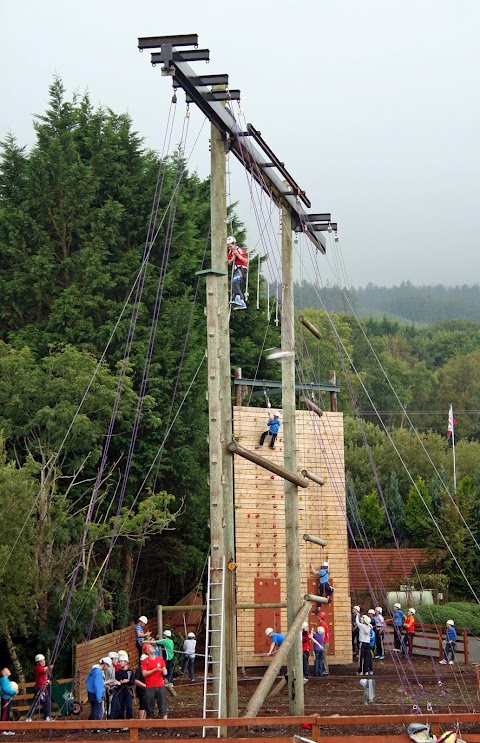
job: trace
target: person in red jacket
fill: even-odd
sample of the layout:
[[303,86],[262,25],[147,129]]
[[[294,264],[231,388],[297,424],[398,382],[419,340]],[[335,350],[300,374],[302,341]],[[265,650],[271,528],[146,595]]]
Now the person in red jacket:
[[158,709],[158,716],[162,719],[167,719],[167,704],[164,678],[167,674],[167,668],[164,659],[160,656],[155,655],[156,650],[154,646],[150,644],[146,644],[142,647],[147,658],[141,662],[141,668],[146,688],[145,697],[145,703],[147,714],[147,718],[153,719],[156,702]]
[[411,657],[413,653],[413,640],[415,632],[415,617],[416,611],[414,608],[410,608],[404,621],[403,627],[405,631],[404,641],[405,647],[405,654],[407,654]]
[[233,304],[235,309],[241,310],[248,309],[245,301],[244,290],[248,267],[248,258],[245,248],[237,246],[235,237],[229,236],[227,239],[227,244],[228,254],[227,258],[229,266],[232,266],[233,271],[232,276],[232,299],[231,304]]
[[33,713],[40,703],[45,721],[51,721],[51,705],[50,682],[50,675],[54,665],[47,666],[44,654],[37,654],[35,657],[34,676],[35,682],[34,690],[35,698],[26,721],[31,721]]

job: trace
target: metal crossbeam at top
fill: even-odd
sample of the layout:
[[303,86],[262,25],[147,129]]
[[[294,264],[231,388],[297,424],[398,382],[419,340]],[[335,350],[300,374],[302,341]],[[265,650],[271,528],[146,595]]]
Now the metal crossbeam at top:
[[[151,65],[162,64],[162,75],[172,77],[174,87],[181,87],[186,94],[186,101],[195,103],[209,120],[222,134],[228,147],[261,187],[273,200],[278,206],[283,205],[290,211],[296,231],[304,233],[321,253],[326,254],[326,242],[321,232],[327,229],[327,225],[314,224],[318,220],[312,220],[302,207],[302,203],[309,209],[311,204],[306,195],[267,144],[259,131],[249,124],[246,131],[242,131],[229,109],[222,104],[222,100],[240,100],[240,91],[236,90],[222,94],[218,91],[212,91],[210,86],[217,84],[217,78],[228,84],[228,75],[198,76],[188,63],[192,61],[210,61],[210,50],[198,49],[198,34],[146,37],[137,39],[140,52],[146,49],[161,49],[151,54]],[[196,48],[181,50],[175,47],[192,46]],[[261,148],[260,152],[255,145]]]

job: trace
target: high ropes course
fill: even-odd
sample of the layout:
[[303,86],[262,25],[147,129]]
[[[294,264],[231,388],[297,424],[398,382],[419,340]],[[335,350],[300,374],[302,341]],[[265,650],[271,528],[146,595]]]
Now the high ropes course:
[[[233,155],[244,171],[250,201],[247,233],[259,237],[248,251],[248,263],[257,267],[256,285],[246,284],[247,313],[265,313],[265,331],[253,379],[241,404],[248,408],[259,389],[266,407],[271,404],[263,381],[257,377],[261,361],[270,352],[266,347],[269,328],[281,326],[282,342],[278,359],[282,375],[284,442],[283,476],[297,472],[295,433],[296,390],[301,389],[319,448],[325,435],[337,442],[327,414],[320,429],[317,413],[330,409],[329,387],[318,376],[322,337],[305,324],[296,333],[293,296],[294,265],[300,268],[300,281],[307,276],[317,289],[318,306],[326,315],[337,352],[341,372],[373,474],[399,561],[404,560],[350,379],[352,374],[367,397],[401,464],[428,512],[441,540],[476,602],[480,601],[453,549],[437,523],[395,443],[336,328],[335,320],[322,299],[326,261],[339,286],[349,286],[336,224],[329,213],[306,213],[312,204],[256,128],[248,122],[240,105],[240,91],[229,88],[228,75],[196,75],[189,63],[209,60],[209,50],[199,49],[197,35],[139,38],[139,50],[156,49],[151,56],[152,65],[162,65],[162,75],[170,77],[174,91],[167,121],[141,263],[97,367],[98,371],[112,342],[130,312],[114,402],[77,557],[63,601],[62,616],[49,662],[53,664],[71,639],[68,623],[76,591],[81,581],[89,535],[112,473],[109,467],[111,447],[143,299],[148,271],[156,275],[156,288],[142,368],[136,369],[138,401],[128,447],[116,469],[118,479],[109,507],[114,520],[103,561],[90,590],[97,595],[86,639],[92,638],[113,550],[122,534],[123,524],[148,489],[161,489],[161,462],[166,443],[205,363],[208,367],[210,436],[211,570],[223,573],[221,602],[224,610],[220,625],[212,615],[211,631],[223,631],[224,648],[211,648],[212,664],[222,666],[213,681],[217,718],[238,718],[236,630],[233,459],[241,450],[232,427],[229,329],[243,313],[232,312],[231,295],[232,276],[227,265],[226,238],[234,229],[234,198]],[[125,507],[127,487],[138,447],[155,346],[162,341],[158,333],[175,231],[175,220],[184,177],[207,118],[212,125],[211,223],[191,300],[191,313],[185,320],[185,332],[168,408],[162,411],[164,436],[132,501]],[[410,706],[409,714],[434,720],[437,709],[452,711],[439,662],[430,655],[430,684],[418,673],[414,660],[389,650],[392,679]],[[297,483],[285,479],[286,552],[290,560],[287,572],[287,613],[289,629],[307,615],[312,603],[304,601],[299,572],[300,558]],[[338,448],[322,461],[322,478],[332,483],[334,496],[355,549],[371,548],[370,537],[357,511],[347,516],[345,496],[334,474],[343,460],[343,449]],[[345,288],[343,298],[378,366],[378,375],[385,380],[447,496],[478,549],[479,545],[458,507],[454,493],[434,463],[368,337]],[[201,353],[188,385],[183,384],[184,364],[191,341],[191,330],[206,281],[207,356]],[[293,642],[287,661],[290,715],[304,716],[304,686],[293,682],[302,662],[300,642]],[[388,606],[388,590],[374,557],[360,558],[373,606]],[[466,713],[474,718],[478,700],[469,675],[456,663],[448,680],[455,683]],[[167,206],[160,210],[166,187],[167,167],[175,139],[177,153]],[[94,383],[94,373],[56,455],[57,460]],[[199,131],[190,147],[191,103],[201,111]],[[186,105],[177,140],[178,89],[184,90]],[[318,719],[313,721],[314,739],[319,739]],[[127,722],[137,738],[139,725]],[[425,634],[422,623],[417,622],[417,633]],[[444,727],[454,717],[436,721]],[[217,589],[213,580],[211,588],[213,600]],[[241,479],[235,479],[235,488],[242,487]],[[136,559],[136,571],[141,555],[140,547]],[[315,343],[317,358],[311,353]]]

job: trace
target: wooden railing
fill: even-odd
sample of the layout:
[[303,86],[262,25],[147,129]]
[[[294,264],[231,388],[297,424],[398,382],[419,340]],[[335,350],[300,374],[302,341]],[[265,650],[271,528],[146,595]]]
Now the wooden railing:
[[[143,730],[142,743],[158,743],[159,729],[172,731],[172,737],[161,737],[162,743],[178,743],[179,738],[191,738],[193,731],[196,738],[205,725],[226,728],[231,743],[246,743],[255,737],[265,739],[266,728],[268,732],[268,743],[283,743],[298,733],[317,743],[407,743],[409,739],[406,733],[407,726],[413,722],[424,722],[430,724],[434,733],[438,735],[441,729],[460,727],[461,737],[467,743],[480,743],[480,721],[478,713],[451,714],[409,715],[364,715],[329,717],[320,715],[304,716],[276,716],[272,717],[211,719],[127,720],[89,721],[66,719],[50,723],[0,723],[3,729],[19,733],[35,730],[75,732],[75,743],[91,742],[91,731],[96,730],[106,733],[112,731],[111,739],[102,738],[102,743],[112,743],[119,740],[118,730],[128,730],[129,740],[139,741],[139,732]],[[368,733],[364,735],[358,730],[369,725]],[[468,724],[472,729],[466,733],[461,729]],[[398,726],[405,726],[405,733],[398,733]],[[378,735],[371,734],[372,727],[378,728]],[[340,734],[335,734],[335,728],[341,728]],[[309,725],[308,730],[302,729],[301,725]],[[246,735],[242,738],[238,734],[244,731]],[[209,737],[215,737],[212,729]]]
[[[443,653],[445,629],[441,626],[433,624],[423,624],[418,624],[413,643],[413,650],[427,651],[439,660],[443,659]],[[457,634],[457,639],[455,652],[455,656],[461,656],[463,663],[468,663],[469,659],[468,646],[468,635],[465,629],[456,628]],[[387,646],[390,650],[393,645],[393,630],[391,625],[387,625],[386,636]]]
[[[33,690],[35,683],[33,682],[19,682],[19,693],[14,697],[13,704],[15,708],[20,712],[28,712],[35,696]],[[57,683],[70,683],[73,678],[66,678],[64,679],[59,679]],[[58,712],[58,708],[52,697],[52,712]],[[41,708],[39,704],[39,709]]]

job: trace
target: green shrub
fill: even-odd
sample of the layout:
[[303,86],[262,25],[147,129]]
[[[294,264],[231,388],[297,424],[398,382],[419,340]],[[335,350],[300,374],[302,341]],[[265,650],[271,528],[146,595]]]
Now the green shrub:
[[472,604],[465,602],[452,602],[444,605],[430,606],[423,605],[417,608],[417,618],[426,623],[442,625],[449,619],[453,620],[457,629],[465,629],[470,633],[478,635],[480,632],[480,606],[477,604]]

